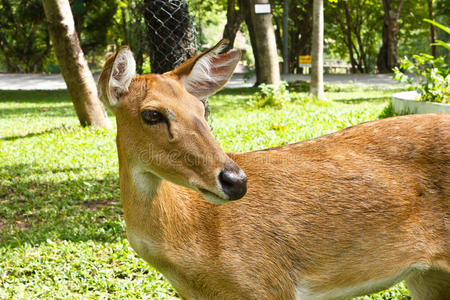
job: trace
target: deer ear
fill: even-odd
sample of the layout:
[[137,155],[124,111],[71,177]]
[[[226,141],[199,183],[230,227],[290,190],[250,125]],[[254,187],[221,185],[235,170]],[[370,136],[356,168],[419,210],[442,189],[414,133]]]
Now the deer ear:
[[119,50],[106,61],[98,81],[98,91],[100,100],[108,107],[113,110],[119,104],[121,96],[126,93],[133,77],[135,76],[136,64],[132,53],[128,46],[121,46]]
[[190,59],[172,71],[167,73],[169,74],[177,76],[183,83],[187,91],[200,99],[203,99],[213,94],[222,88],[228,81],[241,57],[241,52],[235,49],[223,54],[218,54],[228,43],[227,39],[222,39],[216,46]]

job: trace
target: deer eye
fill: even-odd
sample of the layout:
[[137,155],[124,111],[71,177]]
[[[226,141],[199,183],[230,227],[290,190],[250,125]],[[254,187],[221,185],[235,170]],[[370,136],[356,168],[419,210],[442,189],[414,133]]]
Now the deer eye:
[[141,114],[142,118],[146,124],[153,125],[158,123],[164,120],[164,116],[159,112],[155,110],[143,110]]

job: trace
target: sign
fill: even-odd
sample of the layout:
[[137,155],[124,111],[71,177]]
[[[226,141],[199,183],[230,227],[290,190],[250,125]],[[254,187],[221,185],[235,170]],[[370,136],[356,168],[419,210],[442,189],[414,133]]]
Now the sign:
[[255,14],[270,14],[272,12],[271,5],[269,4],[254,4]]
[[300,56],[299,59],[299,64],[302,65],[311,65],[312,61],[312,57],[310,56]]

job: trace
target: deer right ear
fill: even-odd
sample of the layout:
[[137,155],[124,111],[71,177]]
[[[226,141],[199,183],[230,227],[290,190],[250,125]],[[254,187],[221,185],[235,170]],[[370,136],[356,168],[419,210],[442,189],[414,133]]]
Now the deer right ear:
[[119,105],[121,96],[128,92],[128,88],[132,79],[136,74],[136,64],[132,53],[128,46],[121,46],[119,50],[106,61],[99,78],[98,87],[99,99],[108,107],[113,110],[117,106]]

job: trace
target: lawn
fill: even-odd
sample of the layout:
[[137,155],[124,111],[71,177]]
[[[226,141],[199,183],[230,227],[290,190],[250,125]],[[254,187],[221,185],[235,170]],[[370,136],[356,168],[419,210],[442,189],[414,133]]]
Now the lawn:
[[[139,258],[130,247],[124,235],[125,229],[119,197],[118,166],[115,144],[115,130],[109,131],[80,128],[67,91],[0,91],[0,299],[88,299],[122,298],[177,299],[177,294],[161,275]],[[250,105],[249,98],[255,89],[227,89],[210,98],[211,114],[210,121],[214,135],[226,151],[241,152],[265,148],[308,139],[333,132],[363,122],[379,118],[388,104],[391,94],[402,89],[401,87],[359,88],[348,86],[329,87],[328,101],[301,100],[291,103],[280,109],[269,108],[256,108]],[[404,286],[401,284],[393,289],[361,299],[410,299]]]

